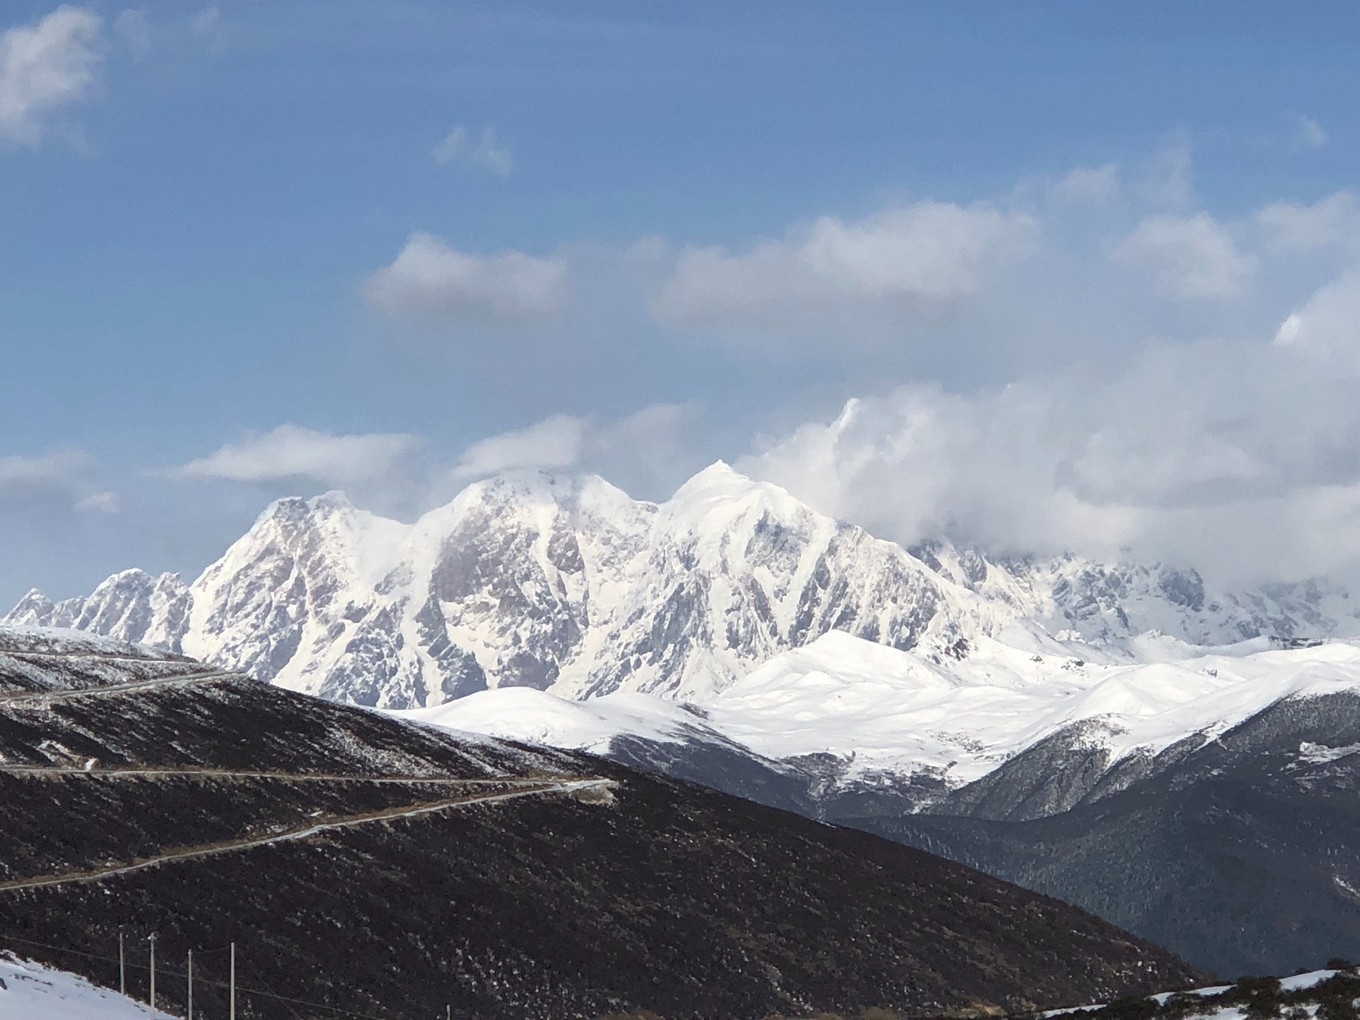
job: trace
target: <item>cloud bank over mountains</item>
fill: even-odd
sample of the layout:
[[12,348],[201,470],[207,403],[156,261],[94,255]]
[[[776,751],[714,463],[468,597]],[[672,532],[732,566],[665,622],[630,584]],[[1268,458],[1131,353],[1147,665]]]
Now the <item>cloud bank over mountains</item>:
[[[696,348],[710,355],[715,374],[735,363],[770,410],[761,436],[734,447],[694,426],[706,413],[646,410],[635,420],[562,413],[472,444],[443,471],[445,481],[467,481],[498,470],[530,466],[630,474],[653,447],[652,495],[664,495],[697,463],[720,456],[825,510],[907,544],[937,534],[999,550],[1188,560],[1232,579],[1310,575],[1360,562],[1360,203],[1344,190],[1311,202],[1278,200],[1229,218],[1199,206],[1188,144],[1179,139],[1138,166],[1100,165],[1018,183],[1009,195],[969,203],[897,199],[860,215],[826,214],[741,245],[676,245],[656,236],[612,253],[564,247],[552,254],[459,252],[432,235],[418,235],[364,286],[370,302],[397,316],[420,312],[454,334],[484,321],[535,320],[532,329],[551,332],[566,306],[608,292],[628,324],[646,323],[654,344]],[[800,424],[779,411],[830,376],[854,396],[838,410],[821,388],[823,413]],[[630,385],[602,359],[587,403],[608,388]],[[583,341],[578,356],[590,363],[594,349]]]
[[[432,350],[448,346],[448,372],[497,363],[508,394],[521,385],[553,397],[506,431],[459,444],[405,431],[330,431],[292,423],[224,436],[222,446],[155,474],[160,483],[247,486],[258,500],[340,486],[381,512],[412,516],[481,476],[524,468],[598,472],[638,496],[662,499],[698,468],[721,456],[749,475],[776,482],[816,507],[904,544],[939,535],[999,552],[1077,552],[1098,557],[1189,562],[1225,580],[1293,579],[1360,565],[1360,200],[1346,190],[1309,201],[1285,196],[1232,216],[1216,215],[1197,200],[1189,148],[1180,140],[1138,165],[1099,164],[1019,181],[1009,193],[968,202],[906,197],[853,213],[829,212],[738,243],[675,243],[665,238],[562,244],[551,250],[481,250],[420,230],[359,284],[360,296],[399,335],[410,329]],[[0,461],[0,504],[14,508],[66,493],[66,506],[118,507],[87,456],[76,451],[67,467]],[[637,374],[625,350],[644,361],[684,358],[690,373],[667,388]],[[447,153],[450,162],[476,154],[465,131]]]

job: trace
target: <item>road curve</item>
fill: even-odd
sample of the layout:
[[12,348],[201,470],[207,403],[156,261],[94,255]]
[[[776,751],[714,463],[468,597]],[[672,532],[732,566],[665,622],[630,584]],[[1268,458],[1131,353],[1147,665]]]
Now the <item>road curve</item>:
[[607,790],[614,782],[606,779],[574,779],[564,781],[532,783],[513,791],[467,798],[457,798],[348,816],[337,816],[268,835],[206,845],[184,847],[130,863],[59,874],[18,879],[0,883],[0,893],[73,884],[95,882],[168,864],[238,852],[276,843],[296,841],[324,833],[371,823],[395,821],[479,804],[494,803],[534,795],[571,795],[593,789]]

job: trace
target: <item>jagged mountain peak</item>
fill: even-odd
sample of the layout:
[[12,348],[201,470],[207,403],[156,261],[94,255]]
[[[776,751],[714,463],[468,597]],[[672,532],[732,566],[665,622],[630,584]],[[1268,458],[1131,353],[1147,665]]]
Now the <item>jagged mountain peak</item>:
[[409,525],[356,507],[340,493],[278,501],[193,584],[134,571],[114,576],[89,597],[56,603],[31,592],[9,616],[18,623],[74,627],[180,650],[310,693],[384,707],[435,705],[486,687],[526,686],[580,699],[629,690],[688,700],[715,695],[770,658],[835,630],[887,647],[958,658],[990,636],[1040,648],[1055,638],[1096,645],[1090,655],[1105,662],[1139,658],[1138,635],[1154,630],[1187,644],[1217,644],[1254,636],[1354,630],[1357,609],[1334,587],[1282,586],[1244,594],[1214,592],[1194,570],[1164,565],[1103,564],[1078,557],[993,558],[947,541],[922,542],[908,551],[813,509],[776,484],[750,479],[721,461],[702,470],[662,505],[638,501],[596,475],[520,470],[483,478]]
[[26,611],[30,608],[49,608],[54,605],[51,599],[40,589],[33,587],[24,594],[5,619]]
[[476,510],[490,508],[521,515],[557,512],[608,515],[638,511],[655,512],[655,505],[636,500],[597,474],[560,472],[546,469],[524,468],[496,473],[469,483],[446,502],[425,512],[417,522],[416,530],[439,530],[447,527],[448,522]]
[[333,519],[344,520],[355,518],[367,519],[380,516],[370,511],[357,507],[348,495],[341,490],[330,490],[312,497],[290,496],[277,499],[270,503],[256,520],[251,530],[272,526],[291,528],[314,526],[319,522]]

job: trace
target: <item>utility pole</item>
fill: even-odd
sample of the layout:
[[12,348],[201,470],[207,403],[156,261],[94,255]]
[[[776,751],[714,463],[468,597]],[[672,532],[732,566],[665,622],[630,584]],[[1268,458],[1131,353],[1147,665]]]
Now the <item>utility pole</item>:
[[236,1020],[236,992],[235,988],[236,978],[236,943],[232,942],[230,948],[229,1013],[229,1020]]
[[150,1007],[152,1020],[155,1020],[156,1006],[156,983],[155,960],[155,948],[157,936],[154,932],[148,938],[150,945]]
[[119,986],[121,995],[126,995],[125,957],[124,952],[124,932],[120,926],[118,938],[119,940]]
[[188,986],[188,996],[187,1000],[188,1010],[187,1020],[193,1020],[193,952],[191,948],[188,952],[187,978]]

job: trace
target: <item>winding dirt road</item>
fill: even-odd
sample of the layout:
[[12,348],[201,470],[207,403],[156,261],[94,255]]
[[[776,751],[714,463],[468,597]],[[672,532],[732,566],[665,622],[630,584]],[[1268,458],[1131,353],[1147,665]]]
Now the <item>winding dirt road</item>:
[[511,790],[494,794],[455,798],[346,816],[334,816],[270,834],[211,844],[182,847],[132,862],[91,869],[0,882],[0,893],[70,884],[95,882],[168,864],[244,851],[271,844],[302,840],[323,833],[373,823],[395,821],[455,809],[537,795],[574,795],[594,790],[605,791],[614,784],[610,779],[587,778],[551,781],[537,780],[498,780],[500,784],[516,786]]

